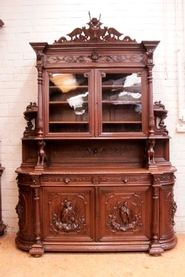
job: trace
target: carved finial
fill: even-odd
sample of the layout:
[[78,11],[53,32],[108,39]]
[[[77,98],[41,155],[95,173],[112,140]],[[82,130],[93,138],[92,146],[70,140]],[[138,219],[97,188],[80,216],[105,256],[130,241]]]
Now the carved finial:
[[88,12],[90,21],[91,21],[91,16],[90,11]]

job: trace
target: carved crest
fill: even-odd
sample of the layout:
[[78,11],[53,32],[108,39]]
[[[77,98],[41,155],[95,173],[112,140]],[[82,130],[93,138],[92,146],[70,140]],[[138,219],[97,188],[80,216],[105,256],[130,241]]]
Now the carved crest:
[[[98,19],[94,17],[92,19],[89,11],[89,15],[90,21],[87,23],[88,27],[76,28],[71,32],[66,35],[70,37],[69,43],[70,42],[98,42],[102,41],[111,42],[121,41],[120,37],[124,35],[118,31],[114,28],[110,27],[111,28],[106,27],[102,28],[101,27],[102,24],[100,20],[101,18],[101,14]],[[62,37],[58,40],[53,43],[61,43],[69,41],[64,37]],[[126,41],[134,41],[136,40],[132,40],[129,36],[126,36],[121,40]]]

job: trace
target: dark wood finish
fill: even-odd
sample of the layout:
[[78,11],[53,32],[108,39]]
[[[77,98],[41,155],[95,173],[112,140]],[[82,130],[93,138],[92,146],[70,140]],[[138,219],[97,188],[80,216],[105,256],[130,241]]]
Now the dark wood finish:
[[1,200],[2,202],[1,187],[1,177],[4,169],[5,168],[1,166],[1,163],[0,165],[0,236],[2,236],[4,234],[6,226],[3,222],[2,219],[2,205]]
[[[2,207],[1,200],[2,202],[1,189],[1,177],[4,169],[5,168],[1,166],[1,162],[0,164],[0,236],[3,235],[6,227],[7,226],[3,223],[2,218]],[[4,23],[0,18],[0,26],[1,28],[4,24]]]
[[0,18],[0,27],[3,27],[4,23]]
[[19,231],[15,242],[19,248],[27,251],[34,256],[40,256],[46,251],[85,251],[89,252],[120,251],[147,251],[152,255],[158,255],[175,246],[177,241],[173,228],[176,204],[173,198],[174,176],[175,168],[171,164],[169,158],[169,136],[164,121],[168,113],[161,101],[153,103],[153,87],[152,82],[153,52],[160,41],[143,41],[139,43],[127,36],[123,35],[113,28],[103,27],[100,19],[90,18],[88,27],[76,28],[68,35],[69,39],[63,37],[51,44],[45,43],[30,43],[36,54],[38,75],[38,104],[32,102],[28,105],[24,114],[27,123],[22,140],[22,164],[16,171],[18,175],[17,180],[19,191],[19,201],[16,208],[19,219]]

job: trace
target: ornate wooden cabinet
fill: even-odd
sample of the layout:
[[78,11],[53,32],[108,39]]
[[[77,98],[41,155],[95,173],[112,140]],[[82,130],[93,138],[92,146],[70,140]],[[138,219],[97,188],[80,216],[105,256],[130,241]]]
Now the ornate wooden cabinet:
[[1,200],[2,202],[1,189],[1,177],[4,169],[5,168],[1,166],[1,162],[0,164],[0,236],[2,236],[4,234],[6,226],[3,222],[2,219],[2,207]]
[[153,103],[152,81],[153,53],[159,41],[143,41],[139,43],[127,36],[123,37],[115,28],[101,27],[100,19],[90,18],[88,27],[76,28],[68,35],[69,40],[63,37],[51,44],[45,43],[30,43],[36,54],[37,60],[36,67],[38,71],[38,106],[34,101],[28,105],[24,114],[27,123],[22,140],[22,165],[16,170],[19,193],[19,199],[16,209],[19,220],[19,230],[16,241],[18,247],[29,252],[32,256],[40,256],[46,251],[148,251],[153,255],[159,255],[165,250],[174,247],[177,241],[174,231],[174,217],[176,206],[173,197],[174,175],[175,169],[169,161],[169,136],[164,121],[167,115],[166,109],[160,101]]
[[[0,236],[3,235],[6,227],[7,226],[3,223],[2,218],[2,206],[1,201],[2,203],[1,188],[1,178],[4,168],[4,166],[3,168],[0,162]],[[3,27],[4,23],[0,18],[0,27]]]

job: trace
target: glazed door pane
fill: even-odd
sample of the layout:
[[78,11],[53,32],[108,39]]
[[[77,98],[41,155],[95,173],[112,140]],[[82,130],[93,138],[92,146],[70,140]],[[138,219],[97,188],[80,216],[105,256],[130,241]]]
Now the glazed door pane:
[[101,92],[102,98],[102,122],[101,131],[102,133],[135,132],[142,132],[142,99],[141,78],[138,73],[126,73],[107,73],[101,74],[102,78],[102,88]]
[[48,113],[49,120],[49,133],[90,133],[89,112],[89,86],[88,73],[82,72],[77,73],[71,72],[62,72],[58,73],[49,73],[49,115]]

